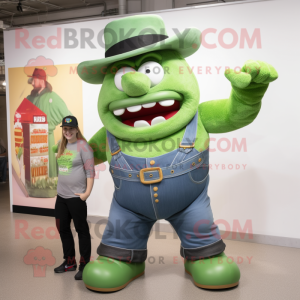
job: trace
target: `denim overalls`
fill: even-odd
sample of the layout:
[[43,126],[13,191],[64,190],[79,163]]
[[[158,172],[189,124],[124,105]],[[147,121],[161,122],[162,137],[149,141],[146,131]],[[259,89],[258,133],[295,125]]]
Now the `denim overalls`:
[[197,130],[198,112],[187,126],[179,148],[175,150],[160,156],[149,158],[134,157],[123,153],[114,136],[107,130],[107,136],[112,158],[110,164],[110,171],[114,181],[115,189],[107,225],[100,245],[97,251],[99,255],[110,257],[123,261],[142,262],[147,259],[147,243],[151,228],[157,220],[162,219],[169,221],[177,233],[181,241],[180,254],[187,259],[194,260],[219,254],[224,251],[225,245],[221,239],[218,227],[213,222],[213,217],[207,192],[209,181],[209,150],[198,152],[194,147]]

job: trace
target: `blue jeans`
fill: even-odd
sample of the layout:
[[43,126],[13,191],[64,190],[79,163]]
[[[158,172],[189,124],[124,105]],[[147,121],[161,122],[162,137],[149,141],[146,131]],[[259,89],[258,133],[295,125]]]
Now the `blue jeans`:
[[7,171],[7,157],[3,156],[1,157],[0,158],[0,171],[2,179],[0,181],[4,181],[4,182],[6,181]]
[[[172,226],[180,238],[181,242],[180,254],[185,258],[191,260],[199,259],[210,256],[216,255],[224,251],[225,245],[221,239],[218,227],[214,224],[212,212],[210,205],[210,199],[207,193],[209,179],[208,177],[204,183],[204,189],[200,195],[189,205],[184,209],[166,219]],[[101,255],[115,258],[123,261],[140,262],[145,260],[147,256],[147,243],[151,229],[156,220],[130,210],[125,208],[119,204],[117,200],[113,197],[108,223],[104,232],[102,240],[97,252]]]

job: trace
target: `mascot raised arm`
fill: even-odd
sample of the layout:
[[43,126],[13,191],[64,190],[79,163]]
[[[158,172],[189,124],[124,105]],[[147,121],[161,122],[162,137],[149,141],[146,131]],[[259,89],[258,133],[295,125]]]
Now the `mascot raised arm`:
[[213,100],[199,104],[200,94],[197,80],[193,72],[183,72],[179,70],[190,68],[185,59],[199,49],[202,35],[198,29],[190,28],[175,36],[168,37],[162,18],[156,15],[140,15],[122,18],[111,22],[104,29],[105,46],[105,58],[82,62],[78,67],[78,75],[86,82],[92,84],[102,84],[98,100],[98,112],[104,127],[94,134],[89,143],[94,150],[95,165],[107,160],[110,165],[109,169],[115,186],[107,225],[101,242],[97,250],[99,257],[85,266],[83,273],[83,279],[87,288],[97,291],[108,292],[120,290],[133,280],[144,274],[148,238],[153,224],[158,220],[164,219],[171,223],[181,242],[180,253],[184,260],[185,271],[191,275],[196,286],[208,289],[221,289],[233,287],[239,284],[240,274],[239,267],[225,256],[225,245],[214,222],[208,194],[209,176],[209,133],[223,133],[233,131],[248,125],[254,120],[260,111],[262,98],[270,83],[278,77],[276,70],[270,64],[260,61],[248,60],[239,74],[230,69],[224,74],[233,87],[229,99]]

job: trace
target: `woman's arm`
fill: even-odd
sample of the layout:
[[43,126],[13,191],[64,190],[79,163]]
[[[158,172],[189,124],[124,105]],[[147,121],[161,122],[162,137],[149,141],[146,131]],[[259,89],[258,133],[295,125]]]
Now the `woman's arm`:
[[81,200],[85,201],[90,195],[91,192],[93,187],[94,182],[94,178],[90,177],[91,178],[87,178],[87,187],[85,193],[76,193],[74,194],[80,196]]
[[82,140],[78,140],[78,143],[82,143],[82,147],[80,147],[80,154],[82,159],[83,165],[87,180],[87,184],[86,191],[83,193],[75,193],[75,195],[78,195],[84,201],[88,198],[92,190],[94,182],[95,173],[94,164],[94,160],[93,151],[86,141]]

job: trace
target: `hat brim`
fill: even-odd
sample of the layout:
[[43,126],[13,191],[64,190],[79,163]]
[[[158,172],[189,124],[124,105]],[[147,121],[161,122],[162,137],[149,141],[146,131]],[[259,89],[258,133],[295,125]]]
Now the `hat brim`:
[[59,127],[62,127],[66,126],[71,127],[78,127],[78,125],[64,124]]
[[185,36],[181,33],[179,37],[176,35],[166,39],[160,42],[144,47],[131,51],[110,57],[96,60],[85,61],[79,64],[77,68],[77,72],[80,78],[84,81],[91,84],[102,84],[107,70],[103,71],[104,68],[115,62],[143,54],[144,53],[161,50],[165,50],[170,49],[178,51],[184,58],[189,56],[196,52],[199,48],[201,43],[201,32],[195,28],[191,28]]

